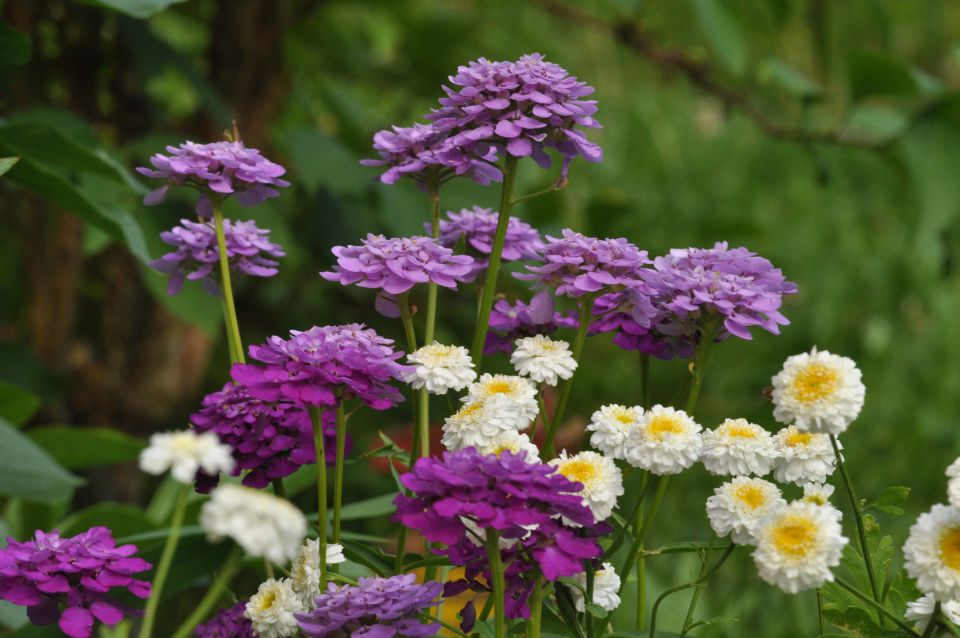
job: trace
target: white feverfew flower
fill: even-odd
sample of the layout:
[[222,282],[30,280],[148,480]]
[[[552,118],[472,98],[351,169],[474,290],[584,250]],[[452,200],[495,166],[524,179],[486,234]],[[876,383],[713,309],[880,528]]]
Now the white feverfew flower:
[[[915,623],[915,628],[919,631],[924,631],[929,624],[934,614],[936,603],[936,598],[930,594],[926,594],[920,598],[907,604],[905,615],[906,619]],[[947,619],[954,624],[960,624],[960,601],[956,600],[950,600],[941,603],[941,611]]]
[[446,419],[443,426],[442,443],[449,451],[456,451],[469,447],[480,449],[490,448],[496,439],[505,432],[516,432],[517,419],[514,404],[508,399],[500,395],[492,395],[486,398],[466,403],[460,410]]
[[825,434],[800,431],[796,426],[788,426],[773,436],[778,456],[774,472],[775,479],[782,483],[792,483],[799,485],[810,482],[823,484],[836,468],[836,459],[829,436]]
[[476,379],[476,373],[468,350],[461,346],[450,346],[435,342],[418,349],[407,357],[409,362],[414,366],[406,380],[415,390],[425,387],[430,394],[441,395],[451,390],[461,391]]
[[527,462],[534,463],[540,462],[540,450],[530,439],[527,435],[511,430],[501,432],[490,439],[487,444],[476,448],[479,453],[485,455],[494,454],[498,456],[502,453],[506,451],[516,454],[522,452],[526,452],[525,458]]
[[512,408],[513,420],[513,429],[520,430],[526,429],[536,417],[539,411],[536,387],[527,379],[517,376],[484,373],[478,380],[469,387],[467,396],[461,400],[467,404],[484,399],[488,399],[497,396],[507,400]]
[[609,517],[616,505],[618,497],[624,493],[621,472],[612,459],[592,451],[585,451],[569,457],[564,450],[558,458],[551,460],[550,464],[557,467],[558,472],[572,481],[581,483],[583,487],[580,493],[585,505],[590,507],[596,521],[602,521]]
[[199,433],[192,430],[179,431],[153,434],[150,438],[149,445],[140,453],[139,466],[142,471],[154,475],[161,475],[170,470],[174,480],[184,484],[192,484],[199,469],[212,476],[233,471],[234,463],[230,447],[221,443],[218,437],[213,432]]
[[824,508],[837,518],[838,521],[842,519],[842,512],[830,503],[830,498],[835,490],[834,486],[829,484],[811,483],[806,483],[802,486],[804,495],[800,500],[804,502],[815,504]]
[[[315,605],[315,598],[320,595],[320,582],[319,541],[315,539],[307,539],[299,549],[292,563],[290,573],[290,584],[306,609],[313,609]],[[327,544],[325,553],[327,565],[341,563],[346,561],[341,544]]]
[[860,371],[853,360],[813,348],[811,352],[789,357],[785,362],[782,370],[772,378],[773,388],[774,418],[784,424],[795,424],[800,430],[840,435],[858,417],[864,402],[865,390]]
[[720,536],[730,535],[731,540],[738,545],[756,545],[755,533],[757,525],[766,516],[786,506],[786,502],[777,486],[770,482],[759,478],[737,477],[718,487],[706,502],[707,513],[712,529]]
[[225,484],[213,490],[210,500],[203,505],[199,520],[211,541],[217,541],[225,537],[231,537],[248,555],[266,558],[276,564],[285,564],[296,556],[307,530],[305,515],[288,501],[264,492],[232,484]]
[[921,514],[911,529],[903,550],[905,560],[904,565],[909,575],[917,581],[917,586],[921,591],[933,594],[937,599],[942,601],[960,598],[960,511],[953,507],[937,503],[929,512]]
[[762,476],[768,474],[776,462],[777,454],[772,435],[760,426],[743,419],[727,419],[714,430],[706,430],[703,434],[703,448],[700,461],[711,474],[733,476],[753,475]]
[[[621,601],[619,594],[621,580],[611,563],[605,562],[600,570],[596,571],[594,575],[593,598],[593,603],[609,613],[620,607]],[[577,588],[571,588],[576,608],[580,612],[585,611],[584,596],[581,590]],[[581,586],[586,590],[586,574],[582,572],[577,576]]]
[[590,444],[603,453],[616,459],[625,459],[625,443],[630,432],[639,427],[644,414],[643,408],[638,406],[628,407],[616,404],[603,406],[593,413],[590,422],[587,426],[587,430],[592,432]]
[[537,335],[516,340],[515,349],[511,356],[511,363],[519,374],[529,378],[538,383],[554,386],[562,379],[566,380],[572,376],[578,365],[569,348],[569,344],[564,341],[555,341],[544,335]]
[[702,427],[683,411],[658,405],[645,412],[639,427],[630,431],[624,444],[624,457],[631,465],[647,470],[656,475],[669,475],[678,473],[689,467],[699,459],[703,444],[701,433]]
[[757,548],[753,553],[754,561],[763,580],[778,587],[789,594],[816,588],[834,580],[831,569],[839,564],[843,549],[849,540],[843,536],[839,521],[822,506],[797,501],[777,510],[763,519],[756,527]]
[[298,630],[298,625],[294,614],[308,611],[294,591],[289,579],[268,579],[259,586],[257,593],[250,598],[245,607],[244,616],[250,620],[256,635],[262,638],[287,638],[296,634]]

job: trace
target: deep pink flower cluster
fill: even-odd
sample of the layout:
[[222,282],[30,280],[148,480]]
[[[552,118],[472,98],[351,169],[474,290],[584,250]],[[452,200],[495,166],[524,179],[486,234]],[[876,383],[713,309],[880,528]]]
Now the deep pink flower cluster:
[[502,299],[496,302],[491,311],[483,354],[493,354],[497,352],[512,353],[516,339],[541,334],[551,334],[560,328],[576,328],[579,323],[575,312],[561,313],[549,308],[545,316],[541,317],[527,304],[518,300],[512,304]]
[[194,634],[195,638],[257,638],[252,626],[251,621],[244,616],[246,601],[241,601],[230,607],[221,611],[208,621],[196,627]]
[[314,327],[306,331],[291,331],[289,340],[274,335],[263,344],[250,346],[249,352],[251,357],[262,364],[234,364],[231,374],[236,381],[245,385],[252,397],[269,402],[290,402],[305,406],[336,406],[341,400],[356,398],[375,410],[387,409],[403,401],[403,395],[390,382],[403,380],[409,368],[396,362],[404,353],[393,349],[393,340],[382,337],[361,323],[331,326]]
[[36,625],[47,625],[58,621],[61,631],[72,638],[89,638],[97,621],[113,626],[120,622],[129,610],[109,595],[113,589],[124,589],[142,599],[148,598],[151,590],[150,583],[136,579],[131,575],[151,569],[151,564],[133,556],[139,549],[134,545],[117,546],[109,528],[95,527],[75,536],[64,538],[56,531],[49,533],[37,530],[32,540],[20,543],[8,537],[6,548],[0,549],[0,598],[26,608],[31,622]]
[[[439,225],[439,242],[449,248],[455,248],[462,239],[468,248],[474,253],[474,262],[472,270],[467,276],[469,281],[475,280],[478,275],[486,270],[489,264],[487,257],[491,254],[499,216],[491,209],[474,205],[471,209],[463,209],[459,212],[448,211],[446,219],[441,219]],[[500,259],[505,262],[536,259],[543,248],[543,243],[540,233],[530,225],[516,217],[510,216]],[[430,224],[425,224],[426,229],[430,230]]]

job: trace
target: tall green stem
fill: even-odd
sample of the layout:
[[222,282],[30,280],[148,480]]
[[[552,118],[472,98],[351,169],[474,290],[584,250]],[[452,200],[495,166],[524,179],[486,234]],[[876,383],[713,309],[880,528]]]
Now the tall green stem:
[[483,289],[471,351],[471,355],[477,370],[480,370],[490,313],[493,303],[501,262],[501,257],[511,211],[513,191],[517,172],[517,158],[507,153],[503,170],[503,179],[500,204],[498,215],[498,223],[483,285]]
[[[415,408],[416,418],[415,440],[420,446],[414,451],[420,457],[425,458],[429,457],[430,440],[429,435],[429,396],[425,385],[417,393],[417,399]],[[400,295],[397,301],[408,346],[413,353],[417,348],[417,343],[415,329],[412,317],[412,313],[407,295]]]
[[494,599],[495,625],[495,638],[506,638],[505,593],[505,582],[499,544],[499,533],[488,528],[486,538],[486,547],[488,555],[488,562],[491,575],[492,595]]
[[[437,309],[438,287],[436,283],[430,281],[428,288],[427,308],[424,338],[424,344],[428,345],[434,342],[434,338]],[[430,191],[432,234],[430,235],[435,239],[439,237],[440,201],[438,188],[434,186],[430,186]]]
[[342,401],[336,407],[336,450],[334,484],[334,498],[332,543],[338,543],[340,539],[341,507],[342,503],[344,461],[345,451],[346,427],[347,419]]
[[941,605],[940,601],[936,601],[934,608],[933,613],[921,638],[932,638],[939,623],[939,616],[941,612]]
[[695,586],[681,630],[681,638],[687,635],[692,625],[695,612],[702,588],[705,581],[704,577],[707,570],[707,565],[714,542],[715,536],[711,535],[706,551],[703,553],[701,567],[698,576],[698,584]]
[[698,401],[705,371],[707,360],[712,350],[717,329],[713,322],[708,320],[702,330],[694,356],[691,382],[686,404],[685,411],[688,415],[692,416]]
[[224,231],[224,221],[221,202],[215,198],[211,198],[215,227],[215,233],[217,238],[220,273],[221,292],[223,300],[227,338],[230,345],[231,359],[232,363],[244,363],[245,359],[234,302],[229,261]]
[[702,574],[697,580],[673,587],[665,591],[658,597],[653,606],[651,616],[651,621],[649,631],[649,638],[655,638],[656,634],[657,616],[659,608],[662,603],[669,595],[694,587],[703,583],[715,572],[719,569],[731,554],[736,545],[731,542],[718,560],[707,572]]
[[[635,628],[638,632],[643,629],[645,624],[646,584],[645,558],[643,555],[644,546],[642,536],[639,540],[638,556],[636,561],[637,581],[636,611],[635,622]],[[641,502],[636,509],[636,518],[634,528],[638,534],[644,527],[644,510]],[[646,484],[649,480],[649,472],[645,470],[641,476],[641,484],[640,495],[646,494]]]
[[[555,456],[554,438],[564,415],[571,391],[575,375],[564,381],[558,400],[557,406],[547,432],[544,444],[544,458],[549,459]],[[593,295],[586,295],[580,299],[579,310],[580,321],[572,349],[572,357],[579,363],[585,342],[595,299]]]
[[313,432],[316,453],[318,514],[318,529],[320,584],[320,591],[325,589],[327,572],[326,559],[328,525],[327,502],[327,482],[325,454],[325,445],[322,427],[322,412],[320,406],[312,406],[309,410]]
[[836,584],[850,592],[861,601],[872,607],[883,617],[887,618],[901,630],[907,634],[916,638],[919,638],[920,634],[904,622],[896,615],[874,600],[869,596],[851,584],[840,578],[835,579]]
[[171,520],[170,531],[165,543],[152,585],[150,597],[147,602],[143,623],[139,634],[140,638],[150,638],[152,632],[161,595],[178,543],[190,490],[186,485],[178,484],[178,494]]
[[526,638],[540,638],[542,620],[543,598],[543,585],[539,578],[538,578],[532,591],[529,601],[530,614],[527,623],[527,631]]
[[[411,353],[417,350],[417,342],[408,295],[403,294],[398,296],[397,301],[408,350]],[[395,560],[395,570],[399,573],[403,571],[403,567],[407,532],[407,526],[401,526],[398,533],[397,548]],[[410,456],[410,468],[414,465],[421,452],[423,445],[421,441],[421,429],[415,425],[413,435],[413,444]],[[414,407],[417,423],[420,418],[419,393],[413,395]]]
[[192,634],[195,627],[206,618],[220,599],[240,565],[241,551],[239,547],[235,547],[228,556],[219,573],[205,595],[190,615],[180,626],[172,638],[189,638]]

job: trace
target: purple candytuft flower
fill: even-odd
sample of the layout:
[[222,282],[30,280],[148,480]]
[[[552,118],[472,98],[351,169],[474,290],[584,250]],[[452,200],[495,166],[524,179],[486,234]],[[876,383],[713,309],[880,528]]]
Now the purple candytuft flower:
[[[272,481],[289,475],[302,465],[315,463],[315,451],[310,416],[303,406],[286,402],[268,403],[252,397],[243,384],[227,383],[222,390],[204,396],[201,409],[189,419],[198,432],[215,432],[222,443],[231,447],[235,463],[233,475],[238,476],[246,469],[242,483],[249,487],[264,488]],[[326,462],[329,466],[335,462],[336,429],[334,412],[326,411],[322,418]],[[219,482],[219,477],[201,474],[197,476],[196,490],[207,494]],[[346,454],[350,452],[352,441],[348,433],[346,441]]]
[[404,380],[410,368],[397,363],[404,353],[393,349],[393,340],[382,337],[361,323],[331,326],[314,327],[306,331],[291,331],[289,340],[274,335],[263,344],[249,346],[250,357],[264,364],[235,364],[230,372],[236,381],[247,386],[252,397],[269,402],[285,401],[305,406],[321,406],[334,407],[342,400],[356,398],[375,410],[383,410],[402,402],[404,396],[390,382]]
[[[475,206],[471,209],[462,209],[459,213],[451,211],[447,212],[447,219],[441,219],[439,223],[439,242],[449,248],[455,248],[462,238],[469,250],[475,253],[472,271],[467,276],[469,281],[475,280],[478,275],[486,270],[488,263],[488,257],[492,251],[499,215],[488,208]],[[530,225],[516,217],[511,216],[508,223],[501,259],[506,262],[524,259],[529,260],[538,258],[543,245],[540,233]],[[430,225],[425,223],[425,228],[429,231]]]
[[577,328],[578,320],[575,312],[561,313],[550,310],[551,314],[546,316],[544,321],[537,321],[538,317],[528,304],[518,300],[512,304],[505,300],[498,300],[491,311],[484,349],[484,354],[493,354],[497,352],[512,353],[516,339],[541,334],[551,334],[559,328]]
[[414,573],[385,578],[371,577],[358,579],[358,586],[328,584],[326,591],[316,598],[316,608],[309,612],[295,614],[301,630],[308,636],[315,638],[355,636],[359,638],[390,638],[394,636],[420,638],[436,634],[441,626],[435,623],[426,624],[420,622],[418,614],[433,605],[440,594],[443,587],[440,583],[433,581],[418,585]]
[[49,533],[37,530],[32,540],[20,543],[8,537],[6,548],[0,549],[0,598],[20,606],[26,606],[29,619],[34,625],[47,625],[58,621],[61,631],[72,638],[89,638],[98,621],[110,626],[118,624],[130,610],[109,596],[112,589],[124,589],[142,599],[148,598],[151,590],[150,583],[136,579],[131,575],[151,569],[150,563],[132,556],[139,550],[135,545],[118,546],[107,527],[95,527],[75,536],[64,538],[56,531]]
[[[161,233],[162,240],[177,249],[149,263],[150,267],[171,275],[168,286],[168,294],[175,295],[180,291],[184,279],[202,281],[205,289],[212,294],[219,295],[218,272],[219,247],[213,224],[182,219],[180,225]],[[278,273],[274,259],[286,256],[281,247],[269,240],[270,231],[258,228],[252,220],[235,222],[224,218],[224,233],[228,258],[233,272],[260,277],[270,277]]]
[[242,601],[221,611],[207,622],[197,626],[194,632],[195,638],[257,638],[250,621],[244,615],[246,601]]
[[148,177],[166,180],[167,184],[149,193],[144,199],[144,204],[151,206],[165,201],[170,185],[184,185],[193,187],[202,192],[197,204],[197,214],[203,217],[212,213],[210,196],[222,198],[234,195],[242,206],[253,206],[268,198],[278,197],[279,193],[274,187],[287,187],[290,183],[280,178],[286,171],[284,167],[263,157],[259,150],[245,147],[242,142],[223,141],[205,144],[198,144],[187,140],[178,147],[166,146],[168,155],[158,153],[151,157],[150,161],[154,168],[138,167],[137,172]]
[[633,350],[668,360],[676,356],[687,357],[693,352],[690,343],[658,332],[654,325],[662,316],[662,311],[656,308],[648,295],[636,288],[628,288],[621,291],[600,296],[595,302],[592,313],[593,317],[588,330],[589,335],[613,332],[613,343],[626,350]]

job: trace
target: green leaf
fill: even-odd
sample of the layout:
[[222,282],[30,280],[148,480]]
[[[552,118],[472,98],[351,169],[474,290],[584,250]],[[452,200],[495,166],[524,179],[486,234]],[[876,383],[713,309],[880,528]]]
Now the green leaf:
[[4,70],[25,65],[29,62],[32,56],[32,50],[30,38],[25,34],[18,31],[4,21],[0,21],[0,69]]
[[15,629],[24,625],[28,622],[26,612],[26,608],[21,606],[16,606],[4,600],[0,601],[0,626],[11,629]]
[[365,566],[380,576],[389,576],[394,574],[393,561],[389,558],[378,548],[367,546],[361,543],[356,543],[345,539],[341,539],[345,556],[350,560]]
[[36,412],[41,404],[40,398],[32,393],[15,385],[0,381],[0,418],[4,419],[16,426],[20,426],[27,422]]
[[759,77],[761,81],[776,86],[793,95],[802,99],[816,99],[823,96],[823,88],[796,69],[778,58],[769,58],[764,62],[759,71]]
[[910,488],[899,486],[885,488],[876,498],[865,505],[864,510],[873,510],[899,516],[903,514],[904,510],[901,506],[910,494]]
[[902,636],[904,632],[881,627],[877,622],[877,613],[858,607],[851,607],[841,612],[835,609],[827,608],[823,609],[824,618],[837,628],[847,630],[858,636],[868,636],[872,638],[880,638],[896,636]]
[[31,429],[27,433],[31,439],[50,454],[55,460],[68,469],[75,469],[98,465],[135,461],[146,442],[109,428],[97,427],[82,427],[63,425],[50,425]]
[[728,71],[739,76],[745,72],[747,64],[747,53],[746,42],[741,23],[732,5],[723,0],[690,0],[706,38],[712,48]]
[[26,436],[13,427],[4,419],[0,419],[0,494],[32,500],[51,502],[59,502],[70,495],[75,487],[83,482],[79,478],[69,473],[44,451]]
[[396,498],[396,493],[391,493],[348,504],[342,507],[340,511],[341,516],[341,520],[347,520],[364,519],[391,514],[395,511],[394,499]]
[[153,531],[157,528],[141,509],[133,506],[115,503],[99,503],[75,513],[62,520],[57,526],[64,536],[73,535],[95,526],[109,526],[113,532],[114,536],[125,536]]
[[0,158],[0,177],[7,172],[18,162],[20,158],[16,156],[8,157]]
[[851,52],[848,61],[848,71],[851,96],[855,102],[868,97],[883,96],[912,96],[920,90],[920,84],[914,72],[899,59],[888,54],[870,50],[859,50]]
[[316,192],[322,185],[337,193],[356,193],[368,188],[378,172],[359,165],[361,157],[346,147],[335,138],[325,135],[318,130],[310,128],[293,131],[283,140],[283,146],[290,156],[294,170],[299,176],[298,183],[303,185],[310,193]]
[[209,336],[219,336],[222,325],[222,303],[219,297],[207,293],[199,282],[185,281],[183,287],[177,295],[167,295],[169,277],[143,264],[141,268],[142,279],[151,295],[170,310],[176,316],[199,328]]
[[164,10],[174,4],[178,4],[186,0],[80,0],[85,3],[94,5],[121,13],[134,18],[145,19],[150,17]]

